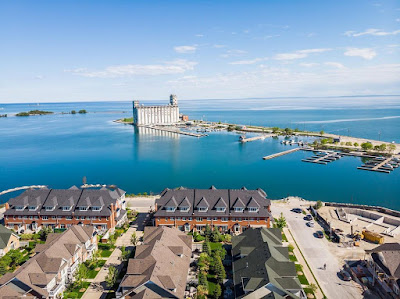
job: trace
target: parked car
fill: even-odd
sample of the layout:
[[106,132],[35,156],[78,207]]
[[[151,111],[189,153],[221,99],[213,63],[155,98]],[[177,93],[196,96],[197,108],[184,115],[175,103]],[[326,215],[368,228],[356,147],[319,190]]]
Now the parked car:
[[305,216],[304,219],[308,221],[314,220],[313,219],[311,214],[309,214]]
[[290,211],[297,213],[302,213],[302,209],[298,208],[294,208]]
[[345,281],[348,281],[352,280],[351,276],[347,271],[343,270],[342,269],[339,273],[340,278]]
[[310,227],[314,227],[314,221],[310,221],[306,224]]
[[324,236],[322,231],[317,231],[315,234],[316,237],[319,238],[323,238],[323,236]]

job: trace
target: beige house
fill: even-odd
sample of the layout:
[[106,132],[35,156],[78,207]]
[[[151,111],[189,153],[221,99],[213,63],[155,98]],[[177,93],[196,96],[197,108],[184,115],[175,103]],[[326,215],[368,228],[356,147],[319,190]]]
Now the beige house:
[[16,249],[20,247],[19,241],[20,237],[7,228],[0,224],[0,256],[3,256],[12,249]]
[[92,257],[93,252],[97,249],[97,237],[96,232],[93,226],[82,226],[74,225],[64,232],[60,234],[50,234],[45,244],[38,244],[35,249],[37,254],[30,259],[13,273],[7,273],[0,278],[0,297],[19,297],[56,298],[62,294],[66,287],[73,279],[73,274],[81,263]]

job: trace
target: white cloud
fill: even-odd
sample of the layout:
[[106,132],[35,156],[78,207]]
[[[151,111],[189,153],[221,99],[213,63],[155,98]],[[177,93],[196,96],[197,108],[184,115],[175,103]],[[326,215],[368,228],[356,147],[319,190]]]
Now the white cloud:
[[351,31],[347,31],[343,34],[350,37],[357,37],[367,35],[378,36],[382,36],[395,35],[400,34],[400,30],[396,30],[394,31],[388,32],[378,29],[371,28],[361,32]]
[[368,48],[348,48],[346,52],[343,54],[346,56],[352,56],[361,57],[367,60],[370,60],[374,58],[377,54],[374,49]]
[[226,51],[226,53],[221,55],[221,57],[225,58],[232,57],[242,56],[242,55],[247,53],[246,51],[242,50],[232,49],[234,50],[230,50]]
[[126,77],[138,75],[155,75],[178,74],[185,73],[186,71],[193,70],[197,62],[190,61],[182,59],[178,59],[171,61],[165,62],[162,64],[156,64],[140,65],[136,64],[124,65],[111,66],[107,67],[103,70],[97,71],[91,71],[85,68],[78,68],[70,70],[65,70],[65,72],[69,72],[78,75],[91,78],[111,78]]
[[340,69],[344,69],[346,67],[342,64],[337,62],[325,62],[324,65],[329,66]]
[[258,62],[268,60],[268,58],[254,58],[256,59],[248,60],[243,60],[230,62],[229,64],[234,65],[249,65],[254,64]]
[[197,49],[197,45],[193,45],[189,46],[178,46],[174,47],[174,50],[178,53],[194,53]]
[[316,53],[320,53],[329,51],[332,49],[324,48],[317,48],[315,49],[310,49],[300,50],[290,53],[282,53],[275,55],[274,59],[277,60],[291,60],[304,58],[308,56],[308,54]]
[[216,44],[212,46],[215,48],[223,48],[228,47],[226,45]]
[[33,77],[35,78],[33,79],[40,80],[41,80],[45,78],[43,75],[37,75]]
[[194,36],[199,37],[204,37],[204,35],[202,34],[197,34]]
[[308,68],[317,66],[321,65],[318,63],[300,63],[299,65],[303,67],[307,67]]
[[400,22],[400,18],[398,18],[397,17],[396,22]]

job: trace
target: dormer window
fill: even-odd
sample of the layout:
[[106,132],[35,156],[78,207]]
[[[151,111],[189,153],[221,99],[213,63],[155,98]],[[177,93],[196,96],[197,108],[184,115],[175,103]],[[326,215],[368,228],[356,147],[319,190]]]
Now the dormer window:
[[30,206],[28,207],[29,211],[35,211],[37,208],[37,206]]
[[233,210],[236,212],[243,212],[244,210],[245,209],[241,207],[237,207]]
[[88,207],[84,206],[80,206],[79,209],[79,211],[87,211],[88,209]]
[[218,212],[225,212],[226,210],[226,208],[224,207],[217,207],[216,210]]
[[259,210],[259,208],[254,207],[250,207],[249,210],[249,212],[258,212]]
[[169,212],[175,212],[176,208],[177,207],[165,207],[166,211]]
[[97,206],[93,206],[92,209],[94,211],[100,211],[102,208],[103,207]]
[[25,208],[25,206],[16,206],[16,210],[19,211],[23,211]]
[[73,208],[70,206],[63,206],[62,209],[64,211],[69,211]]
[[188,212],[189,211],[189,207],[180,207],[180,211],[183,212]]
[[53,211],[55,208],[56,207],[50,206],[46,206],[45,209],[47,211]]
[[209,207],[198,207],[198,211],[201,212],[207,212],[208,208]]

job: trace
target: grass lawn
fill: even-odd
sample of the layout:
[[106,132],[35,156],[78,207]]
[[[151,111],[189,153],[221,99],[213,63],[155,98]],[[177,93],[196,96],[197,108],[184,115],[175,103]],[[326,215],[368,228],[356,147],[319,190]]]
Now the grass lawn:
[[[298,275],[299,280],[302,285],[308,285],[309,283],[304,274],[302,275]],[[300,272],[299,271],[303,272],[303,267],[299,264],[295,264],[296,272]]]
[[89,269],[87,274],[87,278],[90,279],[91,279],[95,278],[97,274],[100,270],[98,271],[94,270],[97,268],[102,268],[106,261],[104,260],[99,260],[97,264],[93,269]]
[[289,255],[289,260],[292,262],[296,262],[297,260],[296,256],[294,255]]
[[111,255],[113,251],[111,250],[101,250],[100,254],[102,258],[103,257],[109,257]]
[[[83,296],[84,292],[80,292],[78,291],[82,288],[78,287],[73,288],[72,285],[71,286],[67,288],[63,295],[64,298],[80,298]],[[90,283],[91,282],[83,282],[83,288],[85,288],[85,290],[89,287]]]
[[217,242],[209,242],[211,250],[216,250],[214,249],[222,248],[222,245],[224,244]]

